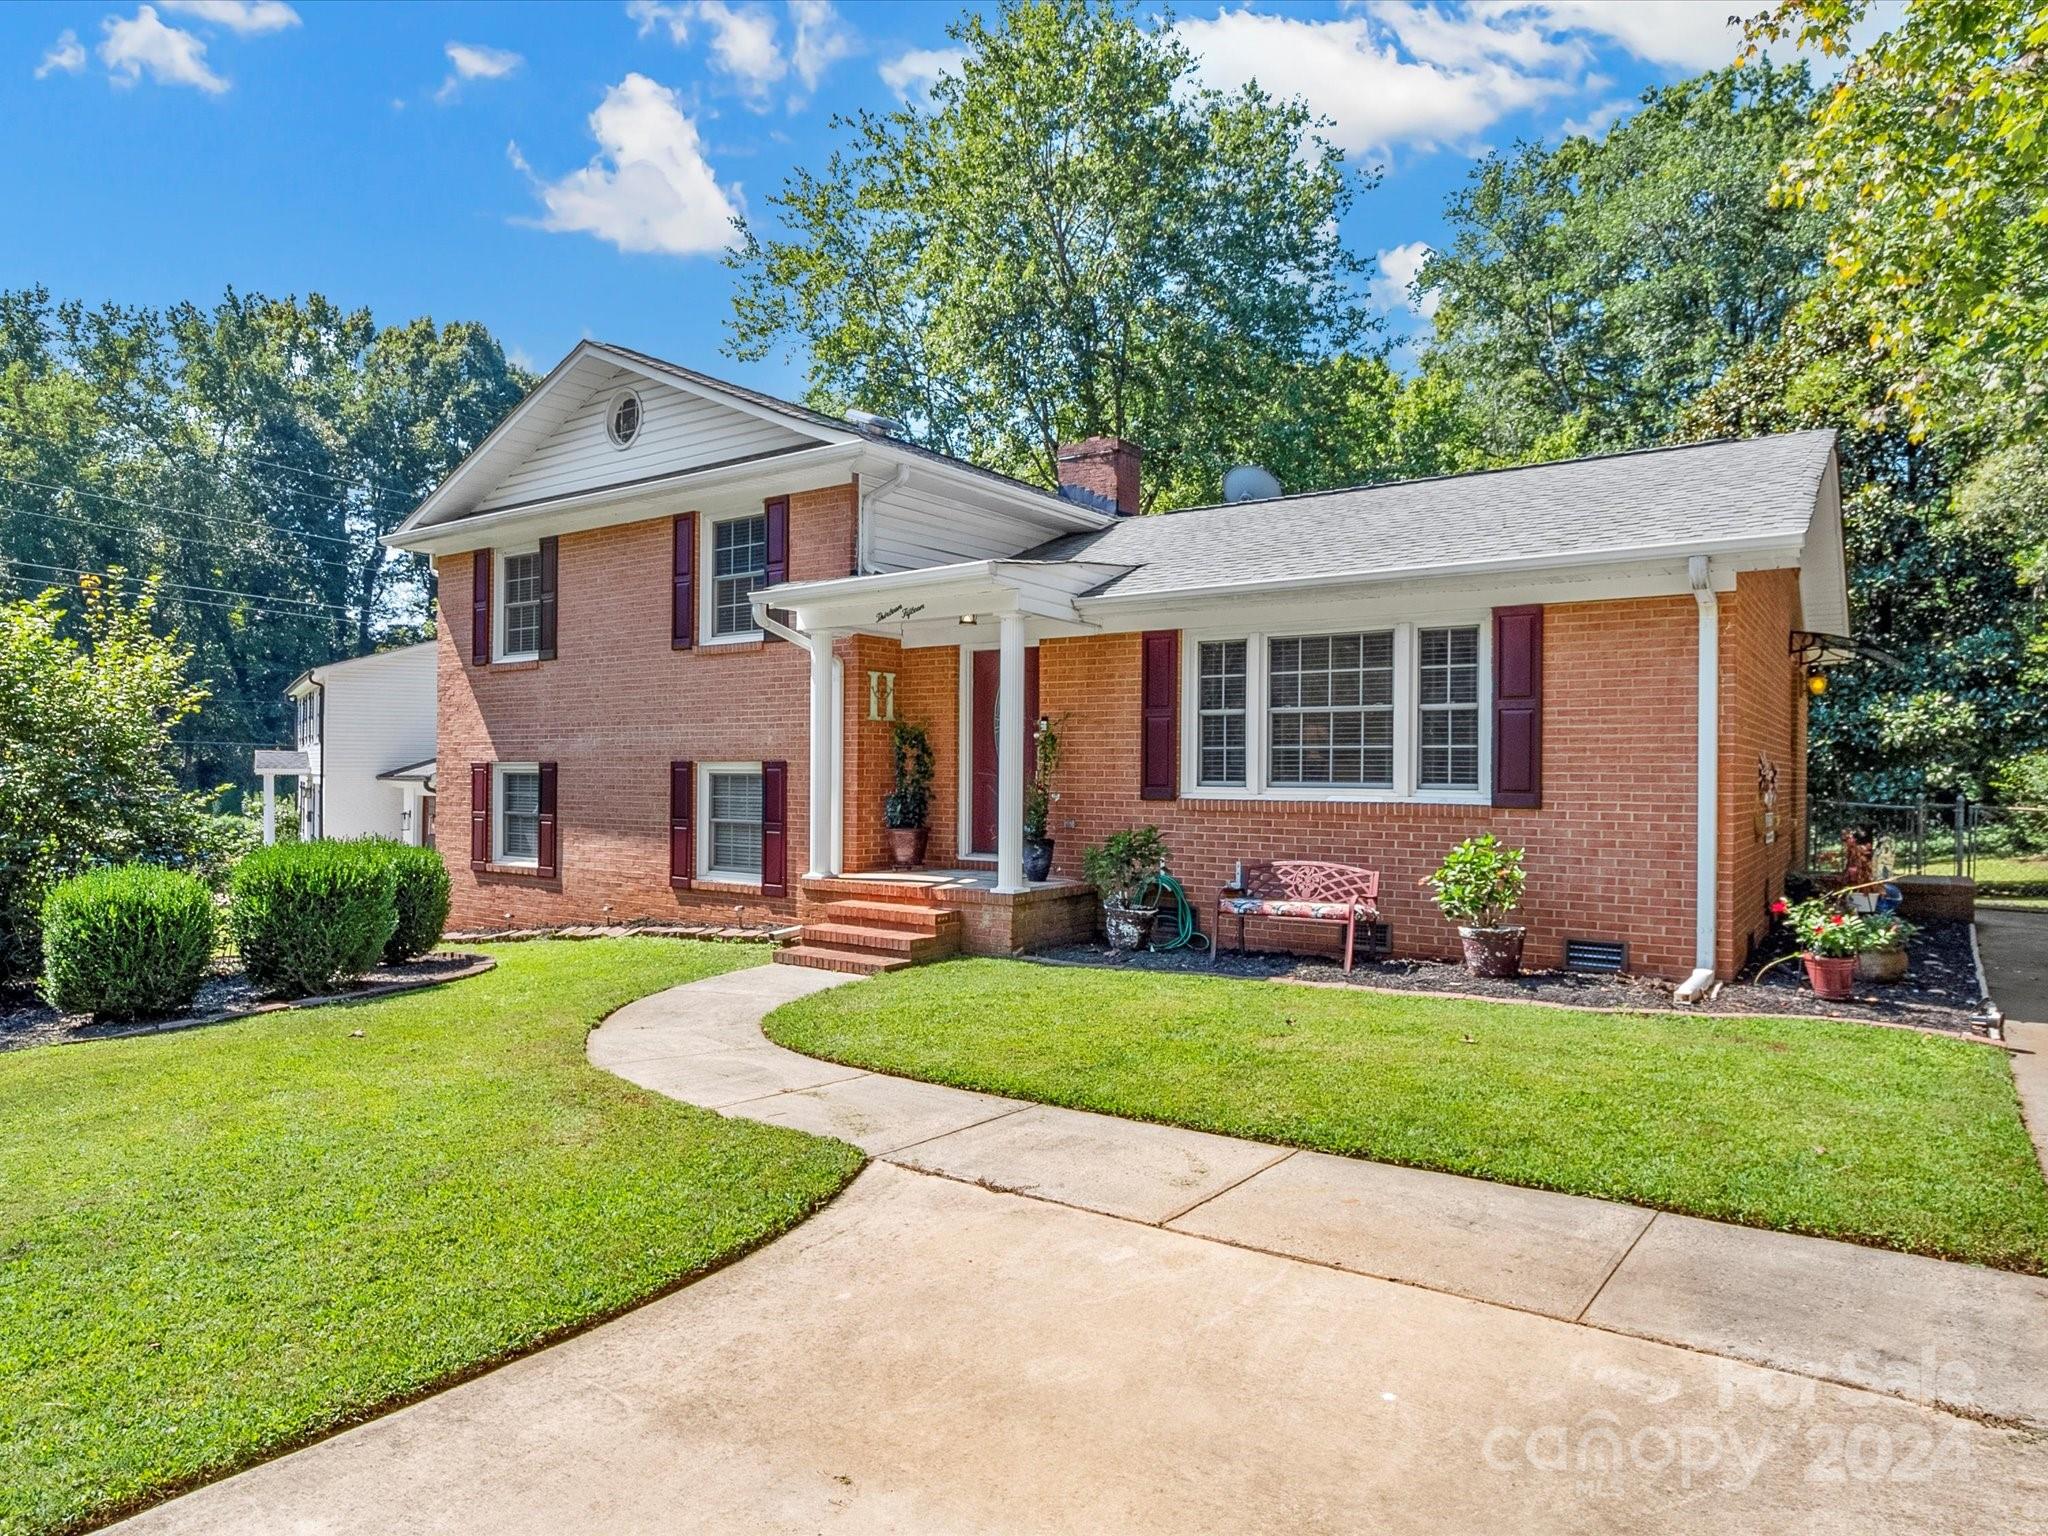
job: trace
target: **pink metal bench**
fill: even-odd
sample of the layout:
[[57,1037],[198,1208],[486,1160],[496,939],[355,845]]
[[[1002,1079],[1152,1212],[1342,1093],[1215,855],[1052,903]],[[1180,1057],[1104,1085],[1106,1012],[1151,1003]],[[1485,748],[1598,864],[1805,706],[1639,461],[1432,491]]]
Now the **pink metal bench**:
[[1377,896],[1380,876],[1377,871],[1335,863],[1304,861],[1261,861],[1240,864],[1236,883],[1225,887],[1218,902],[1219,931],[1211,948],[1211,965],[1220,947],[1221,917],[1237,916],[1240,953],[1245,950],[1244,923],[1249,915],[1287,920],[1341,923],[1346,927],[1344,970],[1352,970],[1357,923],[1378,921]]

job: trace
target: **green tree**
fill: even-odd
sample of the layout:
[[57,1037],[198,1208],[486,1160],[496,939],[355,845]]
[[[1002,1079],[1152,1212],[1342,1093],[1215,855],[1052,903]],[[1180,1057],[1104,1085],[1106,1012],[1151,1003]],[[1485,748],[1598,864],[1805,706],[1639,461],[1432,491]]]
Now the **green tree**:
[[970,13],[950,29],[965,59],[937,85],[930,105],[839,120],[844,141],[818,173],[798,169],[770,201],[786,234],[749,227],[731,262],[740,277],[728,349],[745,360],[797,345],[808,355],[809,400],[827,410],[859,406],[904,418],[922,443],[1053,484],[1058,443],[1102,432],[1128,437],[1146,448],[1148,504],[1164,507],[1212,498],[1229,463],[1268,455],[1270,407],[1302,368],[1357,342],[1369,327],[1356,291],[1363,271],[1335,232],[1361,183],[1300,102],[1276,102],[1253,87],[1227,95],[1199,84],[1193,58],[1167,26],[1141,27],[1127,4],[1091,5],[1082,0],[1006,0],[992,21]]
[[1460,381],[1490,459],[1507,463],[1642,446],[1662,439],[1685,404],[1752,346],[1771,340],[1817,274],[1824,220],[1813,210],[1773,206],[1769,195],[1780,163],[1804,141],[1813,97],[1805,71],[1759,64],[1714,72],[1645,94],[1642,107],[1598,140],[1574,135],[1555,147],[1527,143],[1481,160],[1445,210],[1453,238],[1426,261],[1415,282],[1440,298],[1426,365]]
[[[1992,426],[2003,438],[2040,438],[2048,428],[2048,8],[2038,0],[1914,0],[1894,27],[1849,63],[1823,107],[1812,139],[1785,169],[1780,198],[1789,205],[1833,214],[1828,264],[1868,321],[1868,340],[1887,360],[1890,380],[1881,409],[1900,410],[1916,432],[1961,425]],[[1750,26],[1754,40],[1790,37],[1838,55],[1847,53],[1849,32],[1868,10],[1867,0],[1785,0]]]
[[80,639],[66,632],[65,611],[55,590],[0,605],[0,985],[32,975],[39,963],[39,911],[43,894],[59,880],[91,867],[141,861],[214,873],[230,838],[204,797],[177,787],[172,730],[200,709],[207,691],[188,680],[191,651],[151,629],[157,601],[153,582],[132,602],[122,601],[116,572],[109,581],[91,575],[78,581]]

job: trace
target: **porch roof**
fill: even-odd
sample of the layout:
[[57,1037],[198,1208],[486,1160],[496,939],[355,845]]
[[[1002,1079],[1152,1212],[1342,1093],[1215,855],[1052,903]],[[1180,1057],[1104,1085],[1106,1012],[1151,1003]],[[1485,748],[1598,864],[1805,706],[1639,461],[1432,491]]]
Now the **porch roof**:
[[914,626],[1013,612],[1068,623],[1082,623],[1073,599],[1123,573],[1127,568],[1092,560],[999,559],[965,562],[905,571],[779,585],[753,593],[755,608],[793,611],[802,630],[853,629],[899,633]]

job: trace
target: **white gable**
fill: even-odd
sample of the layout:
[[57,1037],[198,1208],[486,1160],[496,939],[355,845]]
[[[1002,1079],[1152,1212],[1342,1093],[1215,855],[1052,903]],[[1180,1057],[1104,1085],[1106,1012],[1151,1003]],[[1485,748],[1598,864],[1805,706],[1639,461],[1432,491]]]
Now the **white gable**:
[[[814,445],[821,440],[786,425],[612,366],[576,382],[577,398],[558,425],[541,437],[473,507],[482,511]],[[638,392],[644,417],[636,438],[624,449],[612,443],[607,431],[607,418],[616,393],[629,386]]]

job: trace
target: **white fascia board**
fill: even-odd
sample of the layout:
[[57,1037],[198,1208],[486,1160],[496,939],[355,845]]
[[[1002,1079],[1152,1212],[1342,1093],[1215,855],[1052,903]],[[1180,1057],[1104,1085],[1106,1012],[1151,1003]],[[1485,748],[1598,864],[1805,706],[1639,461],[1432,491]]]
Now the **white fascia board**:
[[833,444],[863,441],[862,435],[850,429],[834,428],[805,414],[776,409],[724,388],[716,380],[688,378],[614,349],[602,343],[590,342],[584,344],[619,367],[668,388],[710,399],[755,419],[794,428]]
[[796,612],[807,631],[821,628],[874,630],[899,625],[915,619],[957,618],[964,614],[997,614],[1013,611],[1080,624],[1072,597],[1129,567],[1082,562],[1040,562],[999,559],[957,563],[892,573],[785,584],[754,594],[757,604]]
[[679,493],[721,490],[732,486],[781,479],[795,472],[807,482],[818,469],[851,465],[862,451],[859,444],[829,444],[707,469],[683,470],[625,484],[574,492],[515,507],[477,513],[408,533],[403,526],[381,540],[389,548],[431,555],[445,555],[492,546],[510,532],[526,538],[580,531],[662,515],[661,509],[638,506],[642,502],[674,500]]
[[1014,515],[1038,527],[1058,532],[1098,531],[1118,521],[1114,516],[1093,511],[1033,487],[1008,483],[970,465],[958,464],[909,450],[885,438],[867,437],[862,440],[869,458],[862,468],[863,473],[906,471],[898,486],[922,482],[993,511]]

